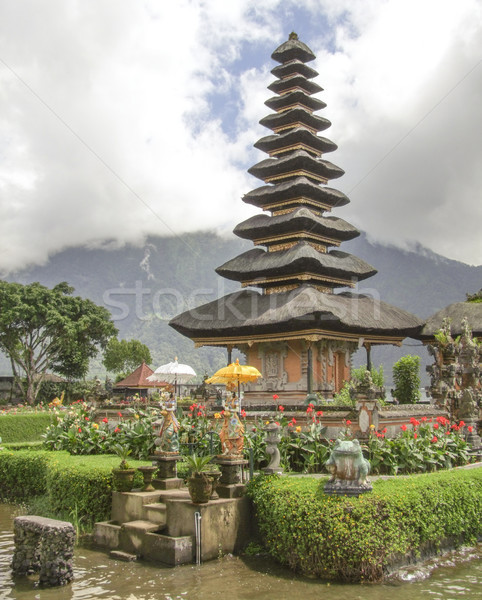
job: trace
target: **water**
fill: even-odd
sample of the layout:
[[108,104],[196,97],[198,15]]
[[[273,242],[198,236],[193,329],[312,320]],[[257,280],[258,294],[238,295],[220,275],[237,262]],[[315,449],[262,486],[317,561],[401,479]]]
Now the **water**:
[[0,600],[89,600],[93,598],[111,600],[265,600],[288,598],[292,600],[379,600],[411,600],[423,597],[439,600],[477,599],[482,597],[482,551],[467,550],[421,567],[417,566],[400,572],[400,579],[389,584],[371,585],[352,585],[330,584],[302,577],[294,576],[277,565],[260,559],[227,556],[200,566],[188,565],[173,568],[143,563],[125,563],[110,559],[107,554],[88,548],[78,548],[75,553],[74,569],[76,578],[71,585],[59,588],[44,589],[36,588],[34,578],[24,578],[14,583],[11,577],[10,564],[13,548],[13,519],[16,513],[14,507],[0,504]]

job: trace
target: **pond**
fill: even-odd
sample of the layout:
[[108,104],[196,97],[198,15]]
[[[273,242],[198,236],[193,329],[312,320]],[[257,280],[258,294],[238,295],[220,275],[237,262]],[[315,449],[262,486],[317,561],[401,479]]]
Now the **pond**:
[[[25,578],[14,582],[11,577],[10,564],[13,548],[13,520],[17,509],[11,505],[0,504],[0,600],[85,600],[93,598],[116,600],[268,600],[275,598],[289,598],[293,600],[313,600],[321,597],[325,600],[384,600],[389,596],[391,600],[410,600],[428,595],[435,600],[471,599],[482,598],[482,548],[462,551],[437,561],[437,566],[414,567],[401,573],[405,580],[381,585],[352,585],[330,584],[294,575],[266,559],[226,556],[199,566],[188,565],[172,568],[140,562],[126,563],[110,559],[107,554],[88,547],[76,548],[74,564],[75,580],[71,585],[61,588],[37,589],[33,579]],[[426,577],[431,570],[431,576],[421,580],[415,579]]]

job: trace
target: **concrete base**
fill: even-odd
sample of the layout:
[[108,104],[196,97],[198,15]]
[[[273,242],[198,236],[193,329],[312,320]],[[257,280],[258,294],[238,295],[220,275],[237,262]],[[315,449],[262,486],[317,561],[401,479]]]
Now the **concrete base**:
[[94,530],[94,540],[98,545],[149,560],[161,562],[170,565],[174,565],[193,562],[195,558],[195,512],[201,515],[201,561],[217,558],[220,553],[234,553],[242,550],[249,541],[251,533],[251,520],[250,501],[245,497],[237,497],[245,489],[243,484],[232,484],[224,487],[228,489],[231,496],[210,501],[205,504],[193,504],[186,489],[149,492],[113,492],[112,521],[96,523]]
[[179,489],[184,486],[184,482],[182,479],[175,477],[171,478],[164,479],[158,478],[153,479],[152,484],[156,490],[166,490]]
[[243,484],[220,484],[216,487],[216,491],[220,498],[240,498],[245,495],[246,486]]

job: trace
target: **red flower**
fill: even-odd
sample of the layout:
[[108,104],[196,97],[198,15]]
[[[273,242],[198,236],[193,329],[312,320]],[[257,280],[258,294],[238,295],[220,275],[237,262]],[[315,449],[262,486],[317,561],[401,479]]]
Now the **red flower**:
[[108,421],[107,417],[103,417],[105,418],[102,420],[104,423],[108,423]]
[[192,412],[190,413],[188,413],[188,417],[190,417],[190,419],[193,415]]
[[118,416],[122,418],[122,413],[120,412],[118,412]]
[[399,427],[403,430],[401,431],[406,431],[407,429],[407,425],[405,424],[403,424]]
[[462,419],[459,423],[459,428],[461,428],[465,426],[465,423]]
[[89,421],[89,417],[85,416],[85,420],[88,421]]
[[273,396],[272,396],[275,401],[279,399],[279,396],[277,394],[273,394]]
[[246,418],[246,412],[243,408],[241,411],[241,416],[242,418]]
[[446,432],[446,435],[450,435],[451,434],[450,430],[446,430],[445,434]]
[[254,432],[256,432],[256,427],[253,427],[252,430]]
[[201,417],[203,415],[202,411],[198,411],[197,414],[198,417]]
[[472,433],[473,431],[473,426],[468,426],[468,428],[467,428],[469,433]]
[[114,433],[116,433],[120,432],[120,428],[118,427],[117,427],[114,429]]
[[295,422],[297,422],[295,418],[293,417],[291,420],[292,423],[295,424],[297,423]]
[[384,434],[387,433],[387,428],[386,427],[382,430],[382,434],[383,432]]
[[312,406],[308,406],[306,410],[307,413],[311,413],[313,411],[313,407]]
[[347,419],[346,421],[346,425],[349,426],[352,424],[352,421]]
[[293,422],[289,422],[288,425],[288,427],[293,427],[294,426]]
[[425,416],[421,418],[421,421],[425,423],[427,421],[427,417]]
[[275,421],[275,423],[278,427],[279,426],[279,422]]
[[414,439],[417,439],[418,435],[417,433],[414,433]]
[[323,416],[323,411],[320,410],[316,412],[316,415],[319,417]]
[[79,433],[83,432],[82,431],[81,427],[79,427],[78,430]]
[[283,412],[285,410],[284,406],[280,405],[279,404],[278,409],[279,411]]
[[435,436],[434,435],[431,441],[433,443],[434,443],[438,441],[438,438]]
[[433,426],[434,429],[438,429],[439,428],[439,424],[438,423],[434,423]]

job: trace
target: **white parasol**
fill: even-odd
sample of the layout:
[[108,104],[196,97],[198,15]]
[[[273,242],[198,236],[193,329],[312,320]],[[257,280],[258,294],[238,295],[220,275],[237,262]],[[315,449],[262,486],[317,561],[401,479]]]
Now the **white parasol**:
[[153,374],[146,378],[150,381],[164,381],[168,383],[174,384],[176,390],[176,385],[186,383],[197,375],[191,366],[179,363],[176,356],[175,361],[162,365],[155,370]]

